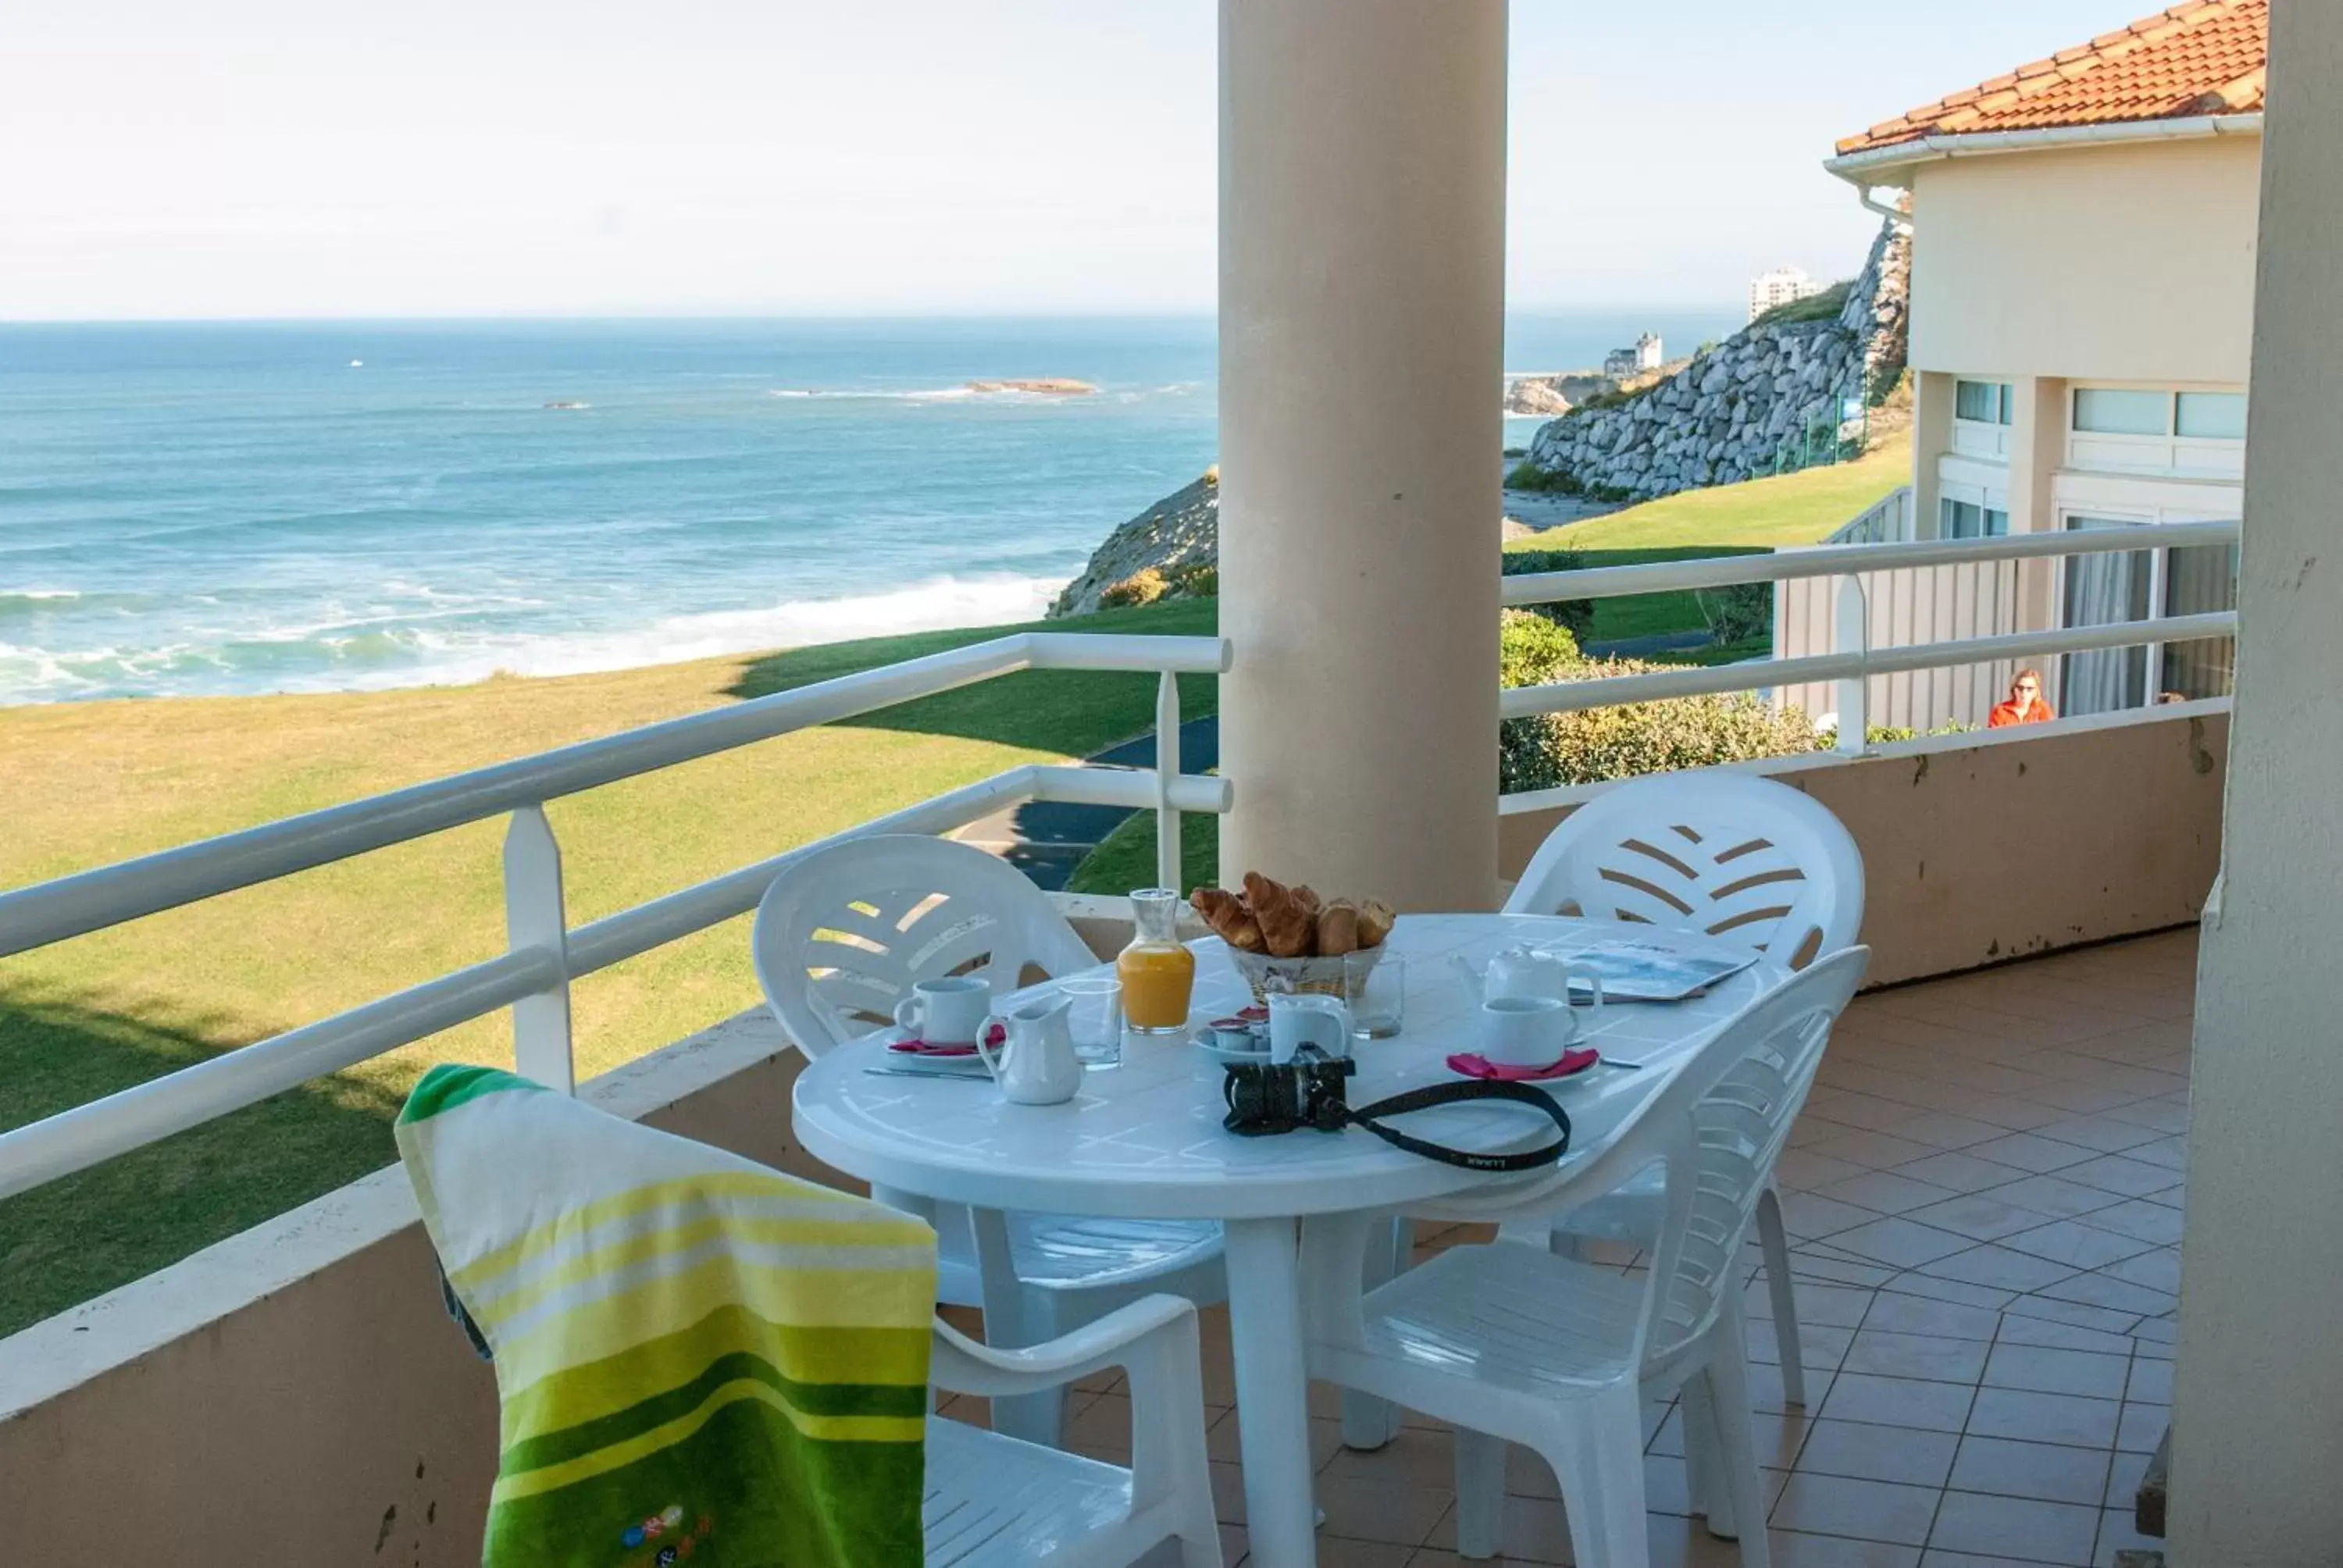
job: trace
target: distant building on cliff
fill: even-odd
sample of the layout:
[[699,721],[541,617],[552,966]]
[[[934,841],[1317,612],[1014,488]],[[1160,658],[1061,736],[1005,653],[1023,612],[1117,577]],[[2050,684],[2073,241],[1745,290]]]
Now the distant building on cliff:
[[1659,336],[1647,332],[1641,335],[1634,347],[1615,349],[1609,352],[1604,363],[1604,374],[1610,377],[1623,377],[1658,368],[1664,361],[1663,341]]
[[1748,319],[1752,320],[1780,306],[1823,292],[1829,286],[1814,278],[1801,268],[1785,265],[1751,279],[1748,289]]

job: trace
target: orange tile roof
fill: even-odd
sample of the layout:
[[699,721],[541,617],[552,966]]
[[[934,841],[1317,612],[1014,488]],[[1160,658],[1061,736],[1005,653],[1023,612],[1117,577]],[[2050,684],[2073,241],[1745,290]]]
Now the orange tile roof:
[[1836,144],[1840,156],[1887,147],[1929,136],[2145,121],[2168,117],[2260,112],[2265,103],[2269,0],[2193,0],[1905,114]]

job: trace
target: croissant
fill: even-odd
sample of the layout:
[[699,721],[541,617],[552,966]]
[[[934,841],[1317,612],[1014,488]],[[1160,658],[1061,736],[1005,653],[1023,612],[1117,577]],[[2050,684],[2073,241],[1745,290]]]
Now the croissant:
[[1316,932],[1315,914],[1296,897],[1294,890],[1256,872],[1245,873],[1245,900],[1262,932],[1269,953],[1273,957],[1289,958],[1307,955],[1314,943]]
[[1198,888],[1192,892],[1191,904],[1213,932],[1234,950],[1255,952],[1264,950],[1265,942],[1261,927],[1238,896],[1219,888]]
[[1350,900],[1339,899],[1326,904],[1318,916],[1316,925],[1317,951],[1320,956],[1332,957],[1351,953],[1361,946],[1359,911]]
[[1356,920],[1358,946],[1363,949],[1380,946],[1388,935],[1395,920],[1395,914],[1391,906],[1380,900],[1369,899],[1359,904]]
[[1292,895],[1297,901],[1314,920],[1325,906],[1325,902],[1316,891],[1306,884],[1295,884],[1292,890]]

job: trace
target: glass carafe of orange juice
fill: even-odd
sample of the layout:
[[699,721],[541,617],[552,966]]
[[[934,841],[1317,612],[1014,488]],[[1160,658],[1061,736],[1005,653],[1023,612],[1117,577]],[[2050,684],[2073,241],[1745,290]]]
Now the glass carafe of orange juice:
[[1176,891],[1167,889],[1145,889],[1131,894],[1136,930],[1132,942],[1119,955],[1116,964],[1126,1025],[1142,1034],[1167,1035],[1183,1032],[1187,1026],[1195,966],[1194,955],[1177,939],[1176,923],[1181,901]]

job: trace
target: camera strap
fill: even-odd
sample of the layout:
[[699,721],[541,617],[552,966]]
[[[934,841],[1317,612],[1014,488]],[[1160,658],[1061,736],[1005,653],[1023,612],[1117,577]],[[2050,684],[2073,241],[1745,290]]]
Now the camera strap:
[[[1483,1172],[1515,1172],[1556,1163],[1568,1149],[1572,1124],[1562,1108],[1546,1094],[1522,1083],[1489,1081],[1438,1083],[1393,1096],[1363,1107],[1344,1109],[1344,1120],[1371,1132],[1403,1151],[1446,1164]],[[1555,1141],[1532,1150],[1510,1153],[1482,1153],[1454,1149],[1413,1136],[1383,1123],[1382,1119],[1448,1105],[1487,1100],[1504,1100],[1536,1110],[1550,1118],[1561,1132]]]

